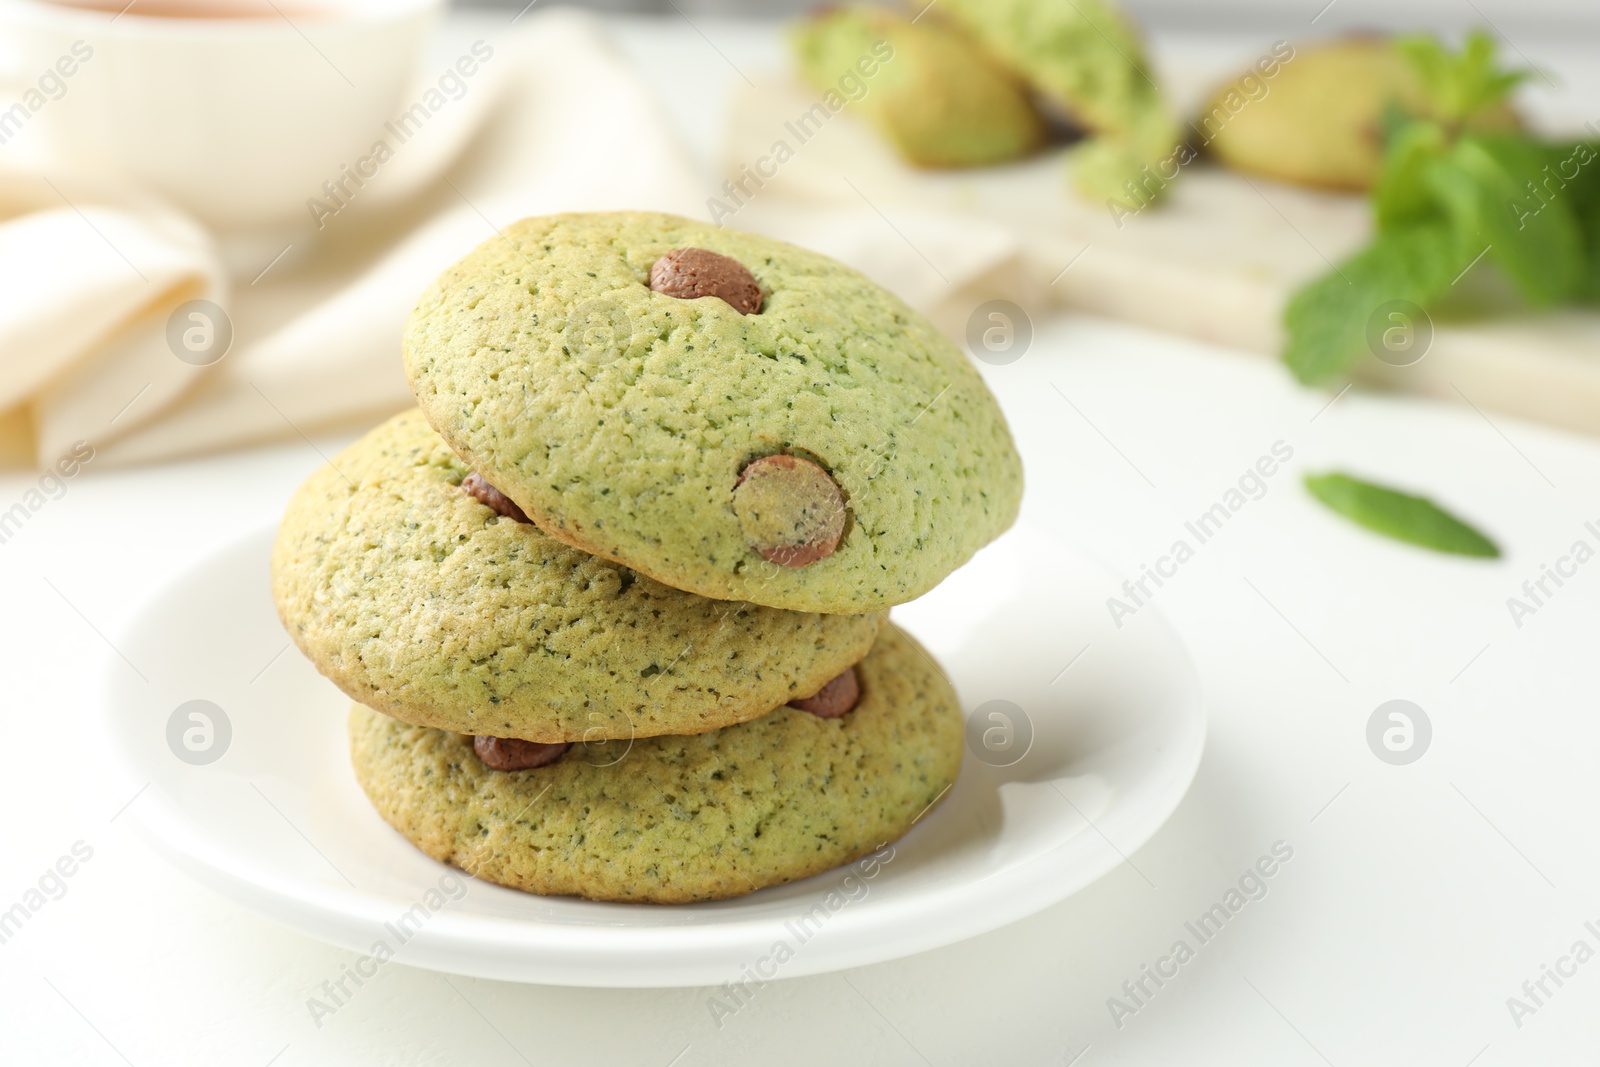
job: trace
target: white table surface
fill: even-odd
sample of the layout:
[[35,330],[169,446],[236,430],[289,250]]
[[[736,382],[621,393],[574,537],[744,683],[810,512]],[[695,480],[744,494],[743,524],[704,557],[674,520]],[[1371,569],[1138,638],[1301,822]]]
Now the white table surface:
[[[1296,388],[1275,367],[1175,339],[1077,317],[1044,321],[1026,357],[985,371],[1013,421],[1030,477],[1025,513],[1131,573],[1152,562],[1278,440],[1295,456],[1155,598],[1189,641],[1207,692],[1209,747],[1191,792],[1166,827],[1127,864],[1081,894],[1013,926],[931,953],[850,972],[771,983],[719,1030],[705,989],[607,991],[509,985],[390,965],[319,1029],[305,1001],[355,956],[274,926],[174,873],[141,841],[97,779],[95,742],[84,734],[109,644],[151,592],[199,557],[280,512],[289,492],[341,442],[324,439],[133,472],[89,469],[0,547],[0,642],[5,662],[0,911],[10,907],[78,842],[93,855],[0,951],[0,1064],[172,1064],[1002,1064],[1593,1064],[1600,1040],[1600,960],[1586,963],[1518,1027],[1505,1002],[1581,939],[1600,951],[1600,828],[1600,744],[1593,645],[1600,614],[1600,564],[1584,567],[1518,629],[1505,601],[1600,523],[1600,444],[1456,408],[1350,393],[1338,399]],[[1498,563],[1452,560],[1376,539],[1319,510],[1297,485],[1300,472],[1333,465],[1432,493],[1495,533],[1508,552]],[[1267,889],[1119,1028],[1106,1003],[1161,955],[1263,855],[1281,840],[1294,850]],[[1391,767],[1367,749],[1366,720],[1382,701],[1415,700],[1433,721],[1433,745],[1418,763]],[[658,72],[699,36],[631,30],[628,49]],[[720,46],[753,63],[775,54],[759,35],[713,26]],[[682,96],[668,104],[702,147],[714,147],[713,121]],[[24,495],[37,474],[0,475],[0,511]],[[708,51],[687,83],[691,89],[726,75]]]

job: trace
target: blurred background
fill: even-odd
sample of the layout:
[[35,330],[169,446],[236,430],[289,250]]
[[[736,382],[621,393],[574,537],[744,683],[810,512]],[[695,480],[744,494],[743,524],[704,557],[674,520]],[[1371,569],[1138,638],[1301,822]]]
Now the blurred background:
[[[440,0],[301,0],[0,0],[0,252],[16,273],[16,298],[0,314],[0,457],[20,466],[48,464],[90,443],[101,466],[137,464],[363,426],[410,403],[396,341],[410,303],[436,271],[520,216],[564,210],[651,207],[806,243],[870,274],[962,340],[982,307],[1005,300],[1009,324],[1074,309],[1280,361],[1300,382],[1319,387],[1350,381],[1458,402],[1463,395],[1505,412],[1584,431],[1600,420],[1600,374],[1585,353],[1599,341],[1593,196],[1573,191],[1539,214],[1532,234],[1502,232],[1551,162],[1600,115],[1595,5],[1551,0],[1177,4],[1006,0],[1004,18],[972,0],[817,9],[799,3],[674,0],[445,4]],[[1440,131],[1442,167],[1459,131],[1510,137],[1508,163],[1476,189],[1478,219],[1453,218],[1449,270],[1437,278],[1381,279],[1342,296],[1314,290],[1384,232],[1368,203],[1390,146],[1405,123]],[[1413,358],[1373,349],[1370,317],[1401,300]],[[1406,224],[1460,210],[1433,198]],[[864,58],[880,44],[895,62]]]
[[[1487,20],[1556,32],[1600,25],[1600,10],[1579,0],[1534,0],[1524,4],[1509,0],[1483,0],[1475,5],[1449,0],[1407,0],[1401,3],[1384,3],[1373,0],[1338,0],[1317,23],[1327,31],[1358,28],[1411,29],[1426,27],[1456,31]],[[1175,0],[1131,0],[1122,6],[1153,30],[1173,28],[1211,30],[1244,29],[1314,16],[1321,4],[1268,0],[1223,0],[1206,4]],[[798,15],[817,5],[801,0],[580,0],[577,6],[613,12],[672,14],[675,7],[684,14],[742,18],[775,18]],[[471,0],[463,6],[521,7],[512,0]]]
[[[350,1063],[531,1063],[1307,1063],[1592,1064],[1600,1030],[1590,975],[1532,1020],[1507,1019],[1504,1000],[1596,918],[1594,635],[1600,624],[1600,584],[1582,572],[1530,618],[1507,606],[1600,534],[1600,3],[1576,0],[947,0],[830,8],[772,0],[503,0],[0,0],[0,597],[7,739],[0,803],[42,816],[13,820],[0,868],[8,905],[81,838],[97,859],[0,954],[0,991],[17,1021],[0,1027],[0,1063]],[[171,677],[119,653],[150,597],[241,537],[275,529],[291,492],[358,435],[414,401],[400,364],[403,326],[420,293],[450,264],[527,215],[616,208],[667,211],[800,243],[856,267],[929,317],[971,356],[1004,407],[1028,470],[1024,520],[1139,576],[1231,494],[1244,510],[1159,594],[1189,648],[1207,698],[1206,755],[1187,799],[1137,857],[1080,894],[1012,927],[923,956],[775,985],[726,1032],[704,1012],[709,990],[579,990],[449,978],[401,964],[333,1026],[307,1021],[306,998],[354,957],[270,923],[171,870],[134,832],[138,795],[105,796],[73,761],[105,731],[78,707],[80,682],[103,664],[114,687],[194,687],[188,648],[171,647]],[[1121,1019],[1105,1005],[1278,839],[1296,847],[1294,867],[1139,1019]],[[1432,499],[1483,534],[1471,559],[1333,515],[1300,476],[1342,470]],[[1398,767],[1364,733],[1376,707],[1400,697],[1435,716],[1434,749]],[[295,654],[269,617],[258,641],[216,629],[248,667],[236,682],[267,703]],[[1295,457],[1247,506],[1237,486],[1279,444]],[[272,822],[290,849],[332,831],[317,796],[301,837]]]

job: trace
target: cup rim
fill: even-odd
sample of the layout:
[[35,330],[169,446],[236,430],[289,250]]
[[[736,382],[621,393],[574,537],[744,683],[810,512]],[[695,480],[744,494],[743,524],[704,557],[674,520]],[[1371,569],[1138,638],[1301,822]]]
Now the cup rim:
[[36,25],[53,25],[85,33],[114,33],[126,37],[170,37],[191,36],[228,37],[300,36],[302,25],[318,29],[364,27],[396,23],[444,8],[449,0],[320,0],[328,12],[312,19],[275,18],[271,16],[228,18],[142,16],[133,11],[118,16],[104,10],[42,0],[0,0],[0,17],[20,18]]

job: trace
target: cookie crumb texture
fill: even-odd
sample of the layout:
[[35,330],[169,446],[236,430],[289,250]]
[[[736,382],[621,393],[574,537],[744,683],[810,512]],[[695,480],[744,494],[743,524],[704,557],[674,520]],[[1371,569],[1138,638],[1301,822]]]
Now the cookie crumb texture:
[[713,600],[685,593],[569,547],[531,526],[500,515],[460,487],[469,471],[415,409],[374,429],[313,475],[293,496],[275,542],[272,564],[273,595],[285,627],[306,656],[350,697],[416,725],[544,743],[694,733],[750,719],[797,697],[809,696],[868,652],[883,616],[826,616]]
[[558,764],[523,772],[491,772],[475,757],[470,737],[407,725],[356,704],[349,726],[355,774],[382,817],[427,854],[487,880],[527,891],[608,901],[681,903],[734,897],[829,870],[900,837],[957,777],[963,745],[960,706],[949,683],[909,636],[890,625],[860,667],[862,700],[847,717],[826,720],[787,706],[753,721],[701,734],[576,746]]
[[[699,595],[821,613],[867,613],[915,598],[933,586],[1014,521],[1022,490],[1022,468],[1000,409],[969,360],[925,319],[869,279],[823,256],[766,238],[656,213],[603,213],[540,217],[515,223],[443,274],[422,297],[406,326],[406,371],[425,414],[456,451],[554,537]],[[838,484],[849,506],[849,522],[836,552],[805,567],[786,567],[764,558],[747,537],[733,503],[740,472],[754,459],[779,452],[812,460]],[[681,300],[649,289],[650,269],[662,255],[689,246],[738,259],[768,294],[759,314],[743,315],[720,299]]]

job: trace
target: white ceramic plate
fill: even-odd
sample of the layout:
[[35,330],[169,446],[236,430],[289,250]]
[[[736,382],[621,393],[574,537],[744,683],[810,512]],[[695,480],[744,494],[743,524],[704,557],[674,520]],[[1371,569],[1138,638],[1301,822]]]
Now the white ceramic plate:
[[893,613],[946,667],[969,715],[968,752],[958,783],[940,805],[878,859],[730,901],[684,906],[621,905],[532,896],[468,878],[425,857],[379,819],[347,766],[345,698],[290,646],[268,596],[269,530],[262,530],[197,566],[148,605],[117,645],[149,675],[140,683],[119,661],[111,667],[106,700],[112,788],[125,798],[144,786],[126,813],[181,868],[230,897],[297,930],[364,954],[388,951],[409,965],[496,979],[588,986],[716,985],[740,977],[811,974],[892,959],[980,934],[1057,902],[1111,870],[1152,835],[1179,803],[1202,756],[1204,720],[1194,672],[1182,645],[1163,618],[1148,607],[1116,628],[1104,602],[1120,583],[1074,548],[1037,529],[1019,526],[929,595]]

